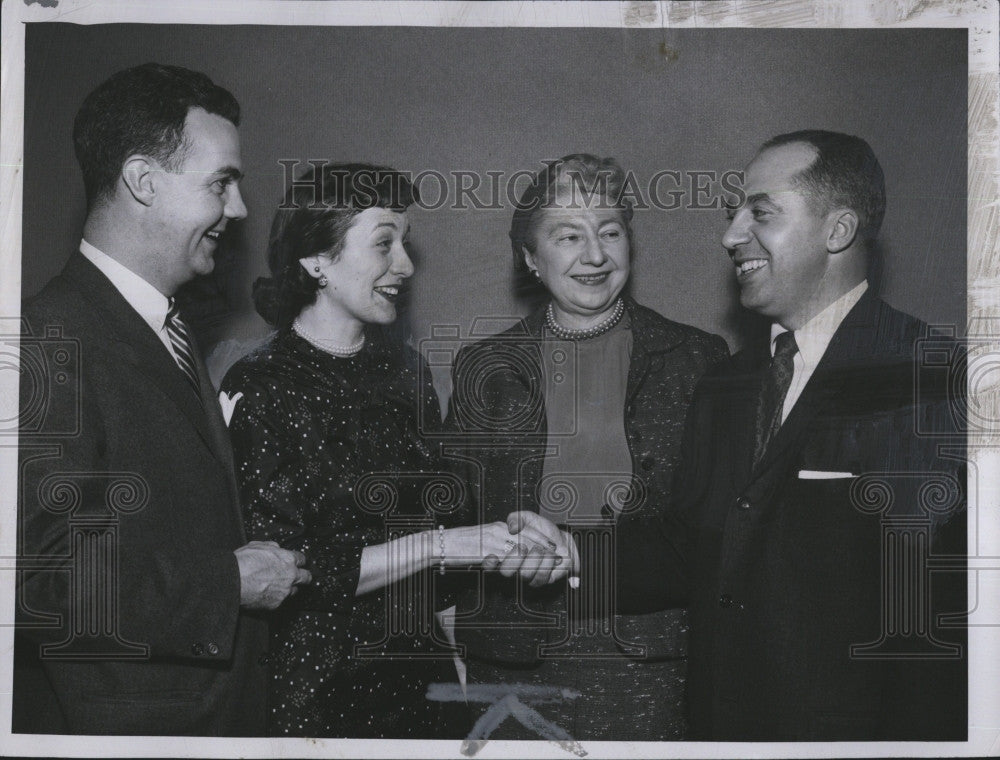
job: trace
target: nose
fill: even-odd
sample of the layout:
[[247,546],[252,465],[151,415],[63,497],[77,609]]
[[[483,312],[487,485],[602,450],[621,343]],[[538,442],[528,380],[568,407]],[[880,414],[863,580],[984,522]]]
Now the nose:
[[749,220],[750,212],[746,209],[738,209],[733,216],[722,238],[722,245],[728,250],[733,250],[739,246],[748,242],[750,238],[749,229]]
[[582,263],[600,267],[607,259],[607,257],[600,239],[598,236],[588,236],[585,242],[585,247],[580,259]]
[[231,220],[237,220],[244,219],[247,215],[247,209],[245,205],[239,188],[237,184],[233,183],[228,189],[224,213],[227,218]]
[[414,265],[404,245],[399,242],[395,247],[395,251],[391,271],[396,275],[403,278],[409,278],[414,272]]

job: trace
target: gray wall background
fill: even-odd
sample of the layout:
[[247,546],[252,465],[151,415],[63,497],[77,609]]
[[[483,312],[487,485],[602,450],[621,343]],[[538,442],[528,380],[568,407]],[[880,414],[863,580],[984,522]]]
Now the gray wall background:
[[[86,93],[118,69],[151,60],[202,70],[236,95],[243,108],[244,195],[250,214],[220,252],[216,273],[187,293],[203,345],[264,335],[268,328],[252,311],[249,296],[252,279],[266,272],[265,247],[272,214],[283,191],[282,159],[374,162],[412,171],[514,171],[539,168],[540,160],[582,151],[615,157],[644,184],[659,170],[740,170],[762,140],[779,133],[812,126],[859,134],[871,143],[885,170],[889,203],[883,231],[882,293],[891,304],[934,323],[965,324],[966,260],[966,30],[779,30],[491,29],[133,25],[86,26],[30,23],[26,37],[23,293],[30,296],[57,272],[77,244],[86,208],[70,139],[73,116]],[[455,324],[467,332],[474,317],[523,315],[531,306],[515,284],[506,234],[512,210],[505,201],[502,210],[411,210],[412,239],[419,256],[407,317],[416,341],[429,335],[432,324]],[[758,324],[736,305],[732,271],[719,241],[726,225],[723,210],[638,210],[633,227],[638,244],[631,293],[666,316],[721,334],[736,348]]]

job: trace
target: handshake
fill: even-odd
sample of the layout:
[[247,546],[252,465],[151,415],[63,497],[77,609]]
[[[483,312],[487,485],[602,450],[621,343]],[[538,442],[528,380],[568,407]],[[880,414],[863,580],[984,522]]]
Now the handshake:
[[442,556],[445,566],[480,566],[489,571],[496,571],[505,577],[519,576],[534,586],[548,585],[568,577],[568,583],[573,588],[579,587],[579,559],[576,546],[570,535],[545,518],[533,512],[521,511],[509,514],[506,521],[451,529],[443,532]]

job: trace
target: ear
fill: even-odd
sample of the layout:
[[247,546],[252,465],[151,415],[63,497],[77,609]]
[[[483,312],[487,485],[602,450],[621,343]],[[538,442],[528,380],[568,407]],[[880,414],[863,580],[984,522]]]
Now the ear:
[[144,155],[132,155],[126,159],[122,167],[121,176],[126,187],[134,199],[143,205],[150,206],[155,198],[155,183],[154,178],[157,171],[162,171],[150,158]]
[[525,263],[530,273],[537,272],[537,264],[534,255],[528,250],[526,246],[522,245],[521,248]]
[[827,248],[830,253],[839,253],[851,246],[857,237],[859,226],[859,218],[857,213],[850,209],[839,209],[832,212],[830,218],[832,222],[831,230],[827,240]]
[[317,255],[300,258],[299,263],[308,274],[317,280],[322,274],[321,267],[321,257]]

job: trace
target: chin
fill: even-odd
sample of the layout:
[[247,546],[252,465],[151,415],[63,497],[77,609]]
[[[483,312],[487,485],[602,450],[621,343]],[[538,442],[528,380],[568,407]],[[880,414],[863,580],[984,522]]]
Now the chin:
[[210,274],[214,271],[215,265],[214,259],[210,256],[197,260],[192,268],[195,275],[202,276]]
[[762,304],[761,300],[748,290],[742,289],[741,288],[739,300],[742,307],[756,311],[759,311]]
[[601,314],[613,308],[617,300],[618,293],[607,296],[597,297],[589,299],[589,303],[581,303],[581,306],[596,313]]
[[377,313],[370,316],[370,319],[366,320],[369,324],[387,325],[392,324],[397,319],[397,311],[393,308],[390,312],[380,311]]

